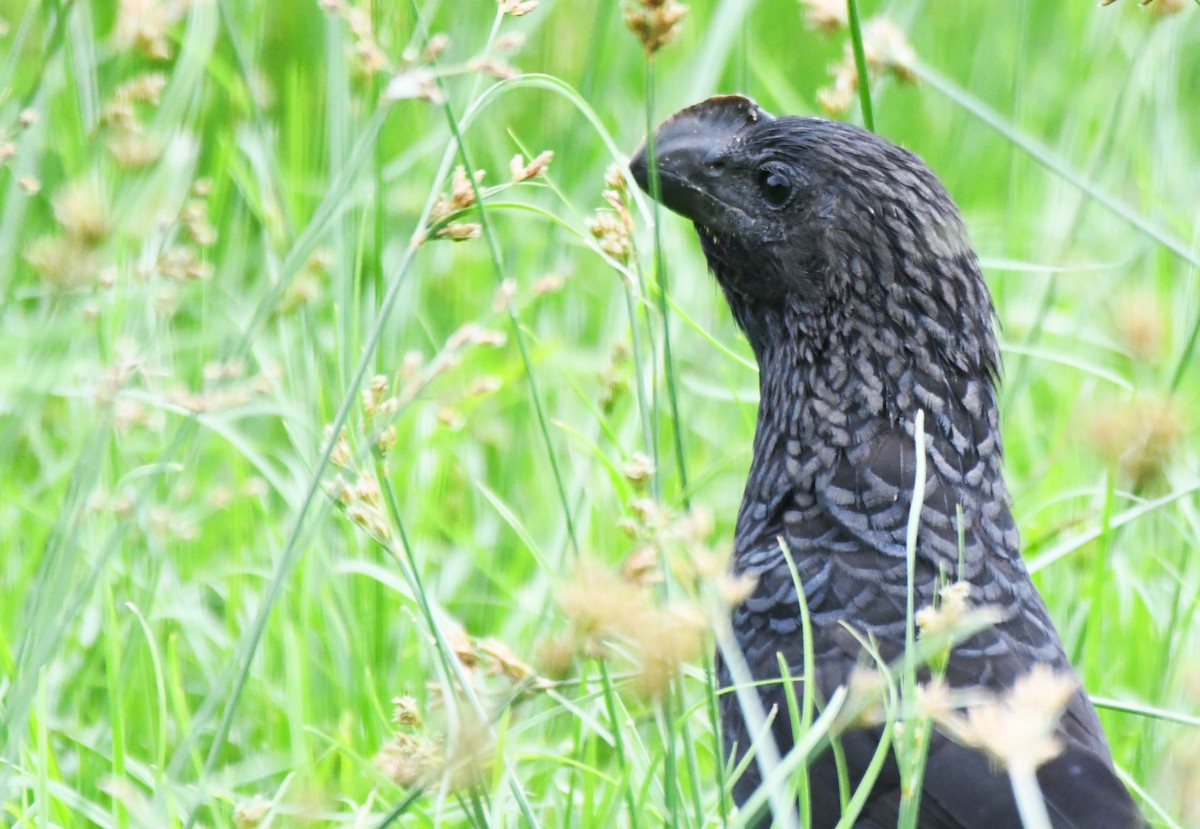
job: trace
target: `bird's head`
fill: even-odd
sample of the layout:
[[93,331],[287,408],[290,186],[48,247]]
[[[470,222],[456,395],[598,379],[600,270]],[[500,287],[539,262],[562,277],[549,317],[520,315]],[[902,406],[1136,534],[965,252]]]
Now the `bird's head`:
[[[857,317],[857,329],[880,325],[903,337],[910,326],[921,341],[928,317],[948,331],[970,334],[966,351],[989,352],[991,303],[956,207],[938,180],[917,156],[857,127],[816,118],[771,116],[746,96],[730,95],[711,98],[669,117],[630,162],[637,184],[654,196],[649,151],[653,150],[659,197],[664,205],[694,222],[710,265],[724,290],[737,319],[755,345],[759,312],[773,314],[785,306],[795,312],[788,328],[830,328]],[[800,329],[800,336],[819,337],[828,332]],[[941,350],[951,343],[927,343]]]

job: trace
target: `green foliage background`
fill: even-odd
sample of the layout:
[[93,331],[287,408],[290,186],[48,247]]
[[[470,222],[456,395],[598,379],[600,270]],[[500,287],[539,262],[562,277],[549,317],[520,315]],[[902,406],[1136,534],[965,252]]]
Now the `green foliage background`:
[[[638,695],[629,662],[578,656],[552,691],[487,673],[514,664],[485,642],[490,636],[539,667],[589,592],[570,585],[580,558],[618,565],[645,544],[668,559],[664,602],[689,596],[688,551],[649,524],[699,505],[715,518],[707,544],[727,550],[749,457],[757,390],[754,367],[684,221],[658,215],[668,273],[655,275],[651,207],[635,198],[635,255],[624,272],[600,251],[585,222],[603,202],[605,169],[637,147],[650,123],[715,92],[746,91],[772,112],[812,113],[847,37],[812,32],[795,0],[694,1],[677,38],[649,63],[612,0],[546,0],[524,17],[500,16],[493,0],[360,2],[355,17],[316,0],[1,1],[0,85],[0,377],[0,824],[18,826],[229,826],[270,805],[265,825],[496,825],[721,825],[725,820],[704,658],[695,658],[657,704]],[[882,79],[872,87],[876,130],[924,156],[962,207],[996,299],[1005,349],[1004,423],[1010,486],[1030,563],[1089,692],[1112,705],[1103,713],[1118,763],[1155,801],[1146,810],[1164,827],[1200,824],[1196,603],[1200,585],[1197,440],[1200,210],[1200,8],[1168,5],[895,0],[862,4],[906,31],[918,57],[915,85]],[[476,788],[399,788],[372,760],[395,736],[390,698],[408,693],[429,721],[414,733],[490,759]],[[410,245],[457,163],[456,131],[487,193],[484,237]],[[446,103],[380,97],[392,76],[404,70],[410,86],[438,79]],[[511,156],[555,151],[547,176],[507,188]],[[367,470],[381,487],[339,509],[324,486]],[[374,375],[386,376],[397,410],[365,421],[360,396]],[[502,81],[474,61],[513,32],[524,44],[493,56],[519,69]],[[325,427],[346,422],[350,468],[331,466]],[[428,688],[470,685],[489,726],[463,726],[470,700]],[[656,476],[642,485],[622,471],[638,451],[655,460]],[[496,341],[447,350],[447,340],[470,323]],[[449,37],[435,62],[420,57],[434,31]],[[383,458],[370,445],[390,425],[396,442]],[[516,289],[506,309],[495,297],[505,279]],[[693,600],[712,615],[710,587]]]

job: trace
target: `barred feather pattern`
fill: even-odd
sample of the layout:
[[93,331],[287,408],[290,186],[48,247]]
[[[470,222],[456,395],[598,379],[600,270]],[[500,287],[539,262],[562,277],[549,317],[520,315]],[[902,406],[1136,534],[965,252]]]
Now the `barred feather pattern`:
[[[996,388],[999,366],[992,301],[957,208],[934,174],[915,155],[855,127],[811,118],[774,118],[740,96],[725,96],[686,109],[660,127],[655,141],[664,203],[693,220],[708,262],[759,361],[761,394],[751,467],[736,527],[733,570],[756,577],[756,588],[732,614],[732,630],[755,680],[779,679],[781,658],[792,677],[802,676],[804,659],[799,598],[781,543],[791,552],[811,620],[816,676],[817,698],[826,700],[864,658],[862,640],[873,640],[888,662],[903,653],[907,601],[906,532],[916,475],[915,428],[917,411],[924,411],[927,460],[913,584],[916,608],[932,604],[940,585],[967,581],[972,602],[996,608],[1000,620],[953,648],[945,678],[952,687],[1003,690],[1037,663],[1072,672],[1047,610],[1019,554],[1019,539],[1004,481]],[[1073,696],[1059,726],[1065,751],[1038,771],[1055,827],[1129,829],[1143,824],[1123,786],[1116,780],[1102,727],[1084,692]],[[1021,826],[1006,777],[977,752],[935,735],[930,746],[919,827],[952,829]],[[814,827],[833,827],[840,817],[837,770],[828,752],[808,767]],[[894,827],[901,797],[894,761],[882,773],[856,826]],[[735,693],[724,693],[721,706],[726,751],[739,760],[752,740]],[[775,712],[771,732],[782,752],[794,742],[782,684],[759,685],[765,710]],[[881,735],[861,729],[842,738],[851,783],[861,778]],[[760,782],[752,762],[734,786],[735,801],[744,802]],[[633,160],[634,177],[646,188],[645,158]],[[718,660],[719,682],[733,684],[724,662]]]

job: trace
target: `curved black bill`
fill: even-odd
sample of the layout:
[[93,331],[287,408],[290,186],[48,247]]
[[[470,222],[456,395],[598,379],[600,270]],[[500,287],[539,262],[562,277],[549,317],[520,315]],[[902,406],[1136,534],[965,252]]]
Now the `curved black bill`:
[[[719,157],[749,126],[774,118],[750,98],[739,94],[713,97],[678,112],[658,127],[652,138],[636,152],[630,162],[631,170],[638,185],[652,196],[657,195],[662,203],[670,209],[696,221],[703,221],[714,206],[712,197],[704,187],[705,182],[721,172]],[[647,152],[652,143],[657,162],[659,194],[652,193]]]

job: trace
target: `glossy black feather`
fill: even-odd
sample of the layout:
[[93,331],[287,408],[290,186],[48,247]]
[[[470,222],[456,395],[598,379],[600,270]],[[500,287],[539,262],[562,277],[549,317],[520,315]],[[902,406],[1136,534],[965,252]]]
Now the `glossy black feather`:
[[[705,255],[760,364],[761,401],[750,472],[737,523],[733,569],[757,577],[755,590],[732,614],[733,631],[755,679],[777,678],[780,655],[794,677],[802,673],[803,657],[798,596],[777,539],[784,539],[795,561],[812,621],[818,697],[826,700],[862,660],[860,637],[872,637],[889,661],[903,653],[906,599],[905,536],[915,471],[914,427],[917,410],[924,410],[927,470],[914,585],[918,607],[929,605],[945,579],[968,581],[973,601],[999,608],[1000,621],[954,648],[945,677],[952,687],[1003,690],[1037,663],[1072,672],[1058,635],[1019,555],[1019,542],[1001,469],[1002,453],[995,388],[999,367],[991,300],[956,206],[936,178],[916,156],[856,127],[810,118],[774,118],[741,96],[724,96],[684,109],[656,131],[655,148],[661,197],[667,206],[694,221]],[[1081,690],[1071,700],[1058,731],[1066,750],[1037,773],[1055,828],[1130,829],[1144,824],[1115,774],[1099,719]],[[923,829],[1001,829],[1020,826],[1008,779],[981,754],[936,734],[930,745],[919,826]],[[809,767],[814,827],[833,827],[841,816],[836,769],[828,752]],[[893,764],[885,768],[857,825],[863,828],[896,826],[900,778]],[[726,749],[740,758],[751,740],[735,693],[726,693],[720,703]],[[861,778],[880,737],[867,728],[844,735],[843,746],[852,783]],[[771,729],[781,752],[793,744],[784,690],[777,683],[759,690],[765,709],[778,711]],[[760,780],[753,762],[733,787],[736,801],[744,804]],[[645,149],[631,162],[635,178],[649,189]],[[733,680],[719,660],[719,681],[727,687]]]

